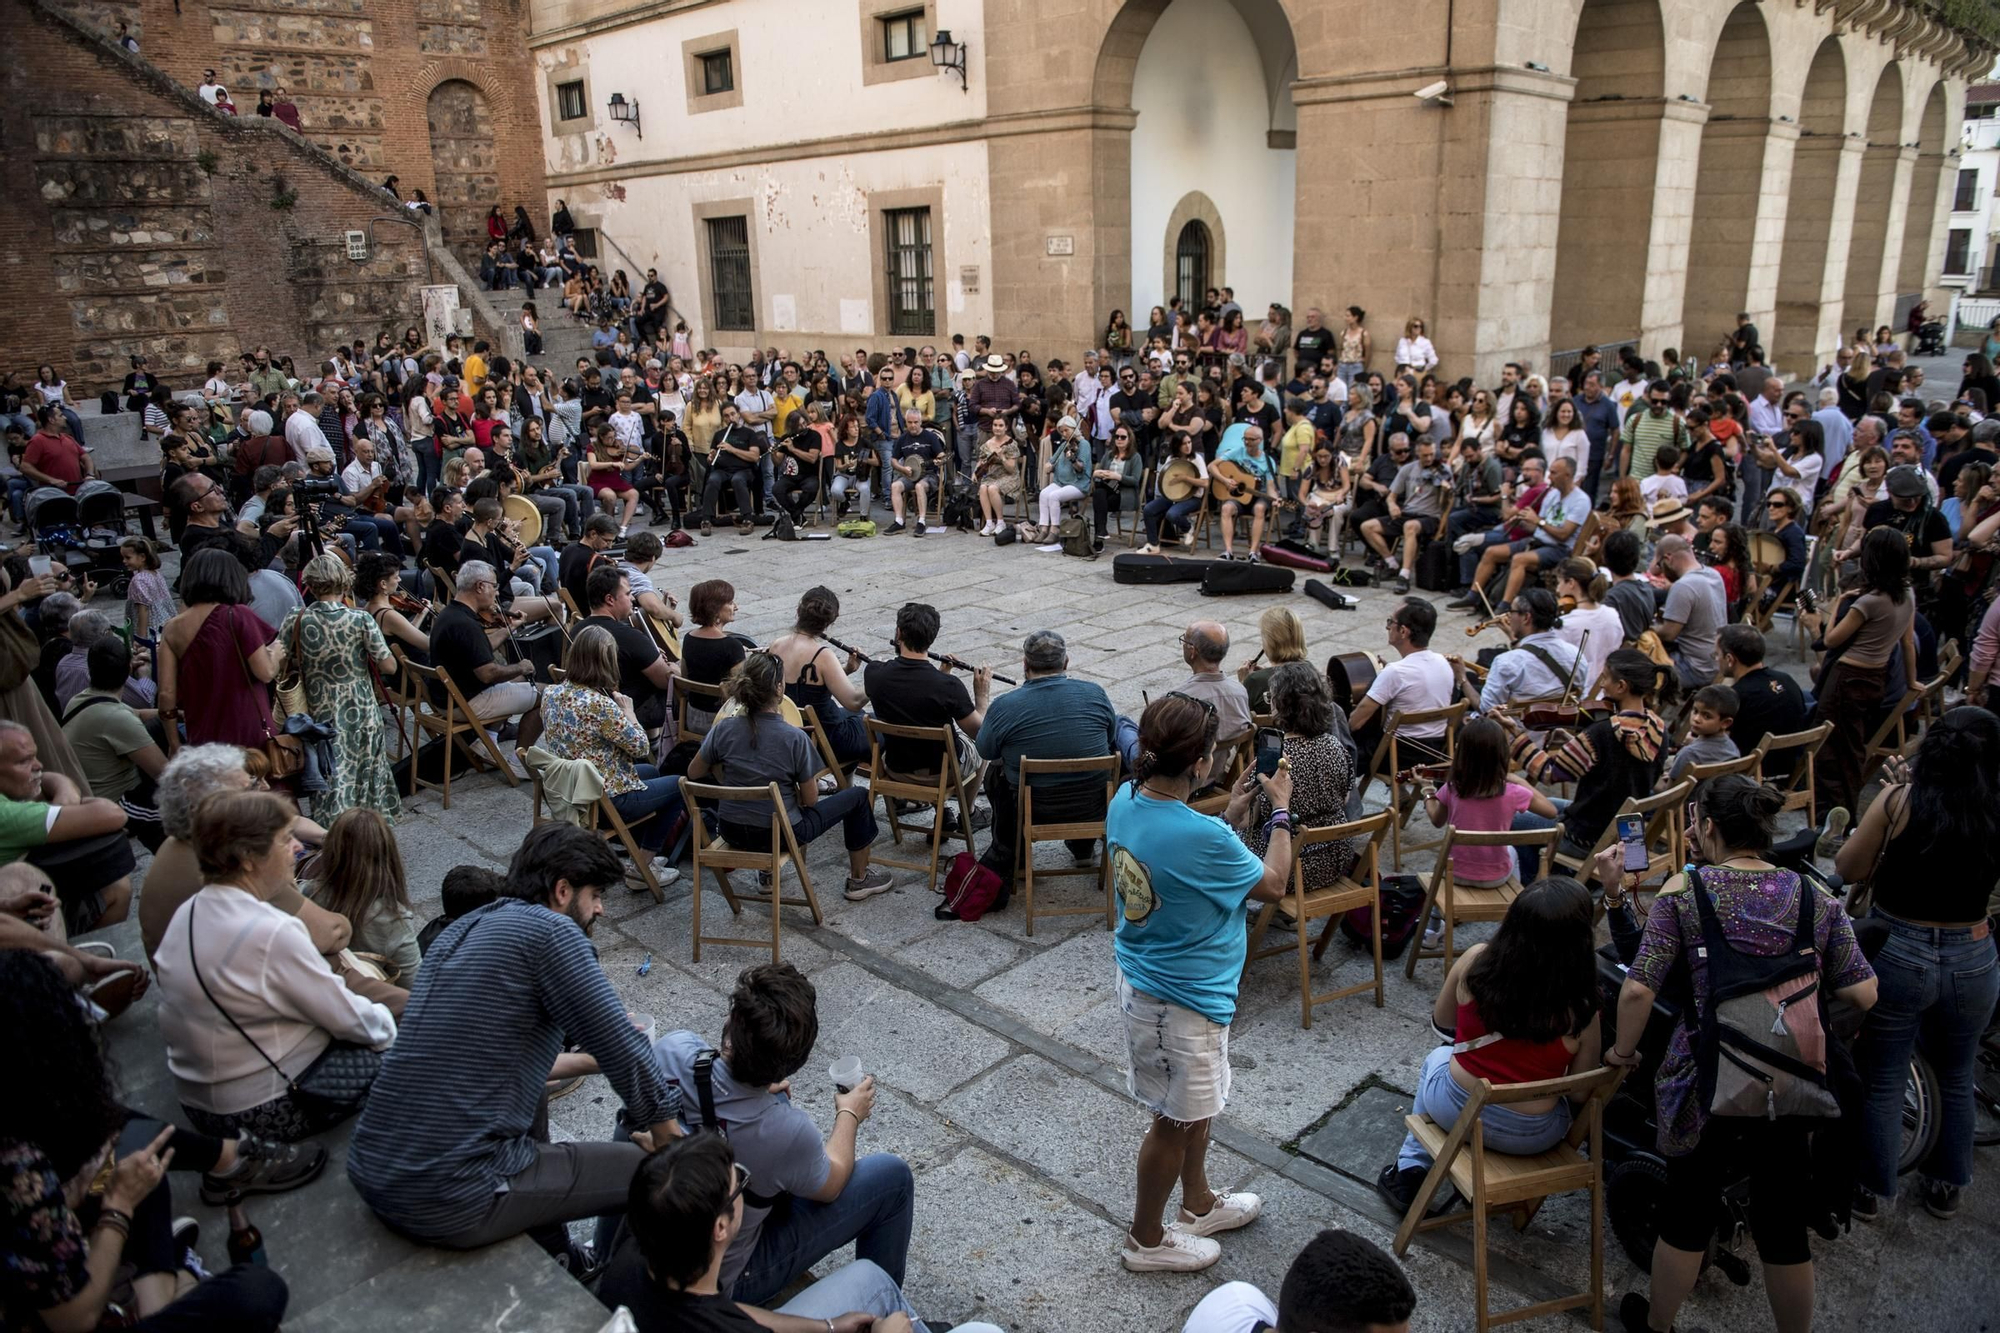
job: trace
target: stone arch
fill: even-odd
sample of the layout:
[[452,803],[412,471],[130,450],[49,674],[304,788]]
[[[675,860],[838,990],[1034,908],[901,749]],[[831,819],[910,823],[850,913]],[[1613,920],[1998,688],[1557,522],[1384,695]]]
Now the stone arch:
[[1207,249],[1206,280],[1211,286],[1227,282],[1227,233],[1219,210],[1207,194],[1197,190],[1184,195],[1168,217],[1163,233],[1162,292],[1169,297],[1178,291],[1178,266],[1180,242],[1183,232],[1191,223],[1200,225],[1206,232]]
[[[1828,35],[1814,53],[1800,97],[1799,139],[1794,152],[1778,281],[1778,298],[1769,340],[1770,364],[1781,370],[1810,373],[1821,349],[1830,350],[1839,341],[1839,278],[1844,272],[1845,252],[1833,253],[1834,211],[1845,126],[1847,74],[1840,38]],[[1824,336],[1820,325],[1831,310]]]
[[1896,284],[1898,294],[1922,294],[1930,281],[1931,251],[1938,232],[1937,223],[1942,191],[1948,186],[1944,175],[1950,164],[1948,154],[1955,145],[1947,131],[1946,87],[1942,81],[1933,83],[1923,105],[1915,141],[1917,152],[1905,212],[1905,226]]
[[485,216],[489,207],[500,202],[499,167],[494,117],[482,87],[467,80],[447,79],[434,85],[424,101],[432,164],[434,203],[446,243],[462,259],[476,263],[486,244]]
[[1745,310],[1760,318],[1751,297],[1753,261],[1758,253],[1759,220],[1766,197],[1764,181],[1772,127],[1772,47],[1762,7],[1753,0],[1744,0],[1730,12],[1719,33],[1710,68],[1707,97],[1711,109],[1702,133],[1682,319],[1682,352],[1697,365],[1734,325],[1734,315]]
[[1641,329],[1665,93],[1665,34],[1658,0],[1586,0],[1579,12],[1570,73],[1576,84],[1567,114],[1550,338],[1557,350],[1637,338]]
[[514,115],[516,108],[514,91],[506,81],[492,79],[490,67],[459,57],[439,57],[420,66],[405,86],[401,98],[405,114],[415,117],[423,114],[430,96],[440,84],[455,80],[469,83],[480,90],[496,117],[504,120]]
[[1869,108],[1845,279],[1841,335],[1844,339],[1855,326],[1873,326],[1891,318],[1894,301],[1894,271],[1886,261],[1898,163],[1902,153],[1903,83],[1899,62],[1889,62],[1878,76]]

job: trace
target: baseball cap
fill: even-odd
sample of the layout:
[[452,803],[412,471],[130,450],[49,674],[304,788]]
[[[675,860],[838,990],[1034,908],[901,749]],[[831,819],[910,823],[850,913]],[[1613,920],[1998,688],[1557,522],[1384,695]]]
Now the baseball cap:
[[1889,494],[1894,497],[1905,498],[1927,497],[1929,490],[1921,470],[1915,466],[1906,464],[1889,469],[1885,482]]

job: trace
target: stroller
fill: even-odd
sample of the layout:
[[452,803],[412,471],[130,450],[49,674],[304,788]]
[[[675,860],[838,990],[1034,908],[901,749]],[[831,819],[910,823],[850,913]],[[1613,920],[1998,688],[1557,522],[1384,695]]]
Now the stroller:
[[1936,357],[1946,355],[1945,336],[1945,324],[1940,320],[1927,320],[1919,326],[1916,333],[1917,341],[1915,355],[1922,357]]
[[91,478],[73,497],[58,487],[40,487],[28,492],[23,508],[37,548],[72,571],[88,577],[101,572],[111,573],[116,596],[122,599],[127,579],[117,547],[124,535],[124,509],[122,493],[108,482]]
[[109,483],[93,478],[80,488],[77,499],[77,520],[82,530],[82,550],[89,560],[87,573],[92,582],[107,588],[115,599],[124,600],[131,574],[124,566],[121,544],[127,535],[124,493]]

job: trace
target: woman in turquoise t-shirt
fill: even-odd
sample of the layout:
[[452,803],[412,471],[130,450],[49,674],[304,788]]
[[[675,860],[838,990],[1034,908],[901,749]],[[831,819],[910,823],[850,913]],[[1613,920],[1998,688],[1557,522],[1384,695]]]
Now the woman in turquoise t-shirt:
[[[1142,716],[1133,781],[1119,792],[1107,813],[1106,840],[1122,910],[1115,938],[1121,1008],[1125,1016],[1131,1093],[1155,1116],[1138,1155],[1137,1207],[1121,1257],[1128,1270],[1198,1271],[1216,1262],[1221,1252],[1212,1234],[1246,1225],[1262,1210],[1254,1194],[1211,1190],[1204,1173],[1210,1122],[1226,1103],[1230,1078],[1226,1046],[1246,950],[1246,901],[1278,902],[1285,892],[1292,856],[1289,804],[1293,782],[1285,766],[1266,779],[1250,771],[1231,793],[1229,822],[1191,810],[1187,797],[1209,781],[1218,721],[1211,703],[1176,691],[1153,701]],[[1260,782],[1271,803],[1268,850],[1261,862],[1234,832]],[[1162,1226],[1162,1211],[1178,1179],[1182,1203],[1174,1225]]]

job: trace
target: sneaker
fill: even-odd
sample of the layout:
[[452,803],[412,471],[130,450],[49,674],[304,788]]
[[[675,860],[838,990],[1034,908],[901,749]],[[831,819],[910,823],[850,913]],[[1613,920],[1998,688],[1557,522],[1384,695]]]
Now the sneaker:
[[1924,1207],[1932,1216],[1944,1220],[1952,1220],[1958,1211],[1960,1188],[1926,1179],[1921,1186],[1921,1190]]
[[860,879],[849,877],[845,880],[844,895],[849,901],[861,901],[888,891],[894,887],[894,880],[887,872],[877,867],[873,867]]
[[1484,532],[1471,532],[1462,536],[1453,543],[1452,549],[1457,553],[1462,555],[1480,547],[1484,541]]
[[621,542],[627,539],[629,528],[627,525],[621,525],[618,532],[618,537]]
[[1060,553],[1063,549],[1060,543],[1051,543],[1038,546],[1037,550],[1044,553]]
[[906,531],[908,526],[903,520],[897,520],[890,525],[885,531],[885,535],[893,535],[902,533]]
[[1148,1271],[1197,1272],[1211,1266],[1219,1260],[1221,1251],[1218,1243],[1206,1237],[1194,1235],[1171,1225],[1163,1229],[1161,1242],[1156,1246],[1141,1246],[1128,1234],[1120,1253],[1121,1262],[1128,1271],[1140,1272]]
[[1393,591],[1400,595],[1410,593],[1412,585],[1412,580],[1408,571],[1400,571],[1393,584]]
[[654,857],[649,866],[659,887],[663,889],[678,882],[681,876],[677,867],[663,857]]
[[919,520],[914,524],[913,537],[923,537],[927,531],[927,526],[924,521]]
[[983,537],[990,537],[996,534],[997,528],[993,521],[989,520],[980,528],[979,535]]
[[1470,611],[1477,608],[1477,599],[1472,594],[1468,593],[1453,598],[1446,604],[1448,609]]
[[1179,539],[1181,546],[1185,549],[1191,550],[1194,546],[1195,542],[1195,534],[1192,529],[1181,535]]
[[1822,859],[1831,858],[1837,853],[1844,840],[1845,832],[1851,822],[1851,812],[1845,807],[1837,806],[1828,811],[1824,824],[1814,846],[1814,855]]
[[1878,1196],[1867,1188],[1856,1185],[1850,1207],[1852,1216],[1855,1220],[1873,1222],[1880,1218],[1880,1202]]
[[[1399,1218],[1407,1215],[1429,1173],[1428,1168],[1417,1167],[1401,1168],[1393,1161],[1380,1172],[1375,1183],[1378,1194],[1394,1208]],[[1457,1196],[1447,1180],[1433,1197],[1426,1215],[1435,1216],[1447,1210]]]
[[1424,932],[1422,946],[1426,951],[1442,947],[1444,933],[1444,924],[1441,914],[1434,910]]
[[205,1204],[222,1205],[232,1192],[241,1195],[282,1193],[308,1184],[320,1174],[327,1161],[327,1150],[317,1142],[282,1143],[246,1134],[237,1140],[238,1161],[228,1174],[204,1173],[199,1191]]
[[173,1219],[171,1226],[171,1234],[174,1244],[191,1252],[197,1247],[200,1229],[198,1220],[188,1215]]
[[1144,556],[1155,556],[1160,554],[1161,548],[1155,544],[1148,544],[1139,548],[1136,554]]
[[[975,804],[972,811],[972,826],[975,831],[985,830],[991,827],[992,814],[990,807],[981,807]],[[956,834],[961,831],[957,809],[948,807],[944,813],[943,831],[948,834]]]
[[1092,549],[1094,554],[1101,554],[1105,546],[1105,542],[1101,537],[1093,541]]
[[1178,1211],[1177,1228],[1183,1231],[1204,1237],[1246,1226],[1260,1215],[1263,1205],[1261,1197],[1253,1193],[1221,1191],[1215,1193],[1213,1205],[1207,1213],[1196,1216],[1184,1207]]
[[1260,552],[1252,550],[1246,557],[1247,562],[1254,564],[1262,563]]

